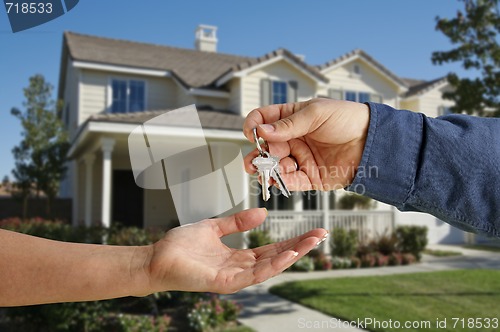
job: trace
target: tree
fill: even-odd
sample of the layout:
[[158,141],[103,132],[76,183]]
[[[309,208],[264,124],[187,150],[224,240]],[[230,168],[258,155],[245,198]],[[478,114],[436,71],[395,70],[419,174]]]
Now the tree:
[[460,78],[454,73],[448,74],[447,78],[453,89],[444,93],[443,98],[454,101],[455,105],[450,109],[454,112],[483,115],[500,115],[500,48],[498,44],[500,32],[500,16],[498,4],[498,0],[459,0],[464,2],[465,12],[458,11],[456,17],[451,19],[437,17],[436,29],[445,34],[456,47],[448,51],[437,51],[432,54],[432,62],[439,65],[450,62],[462,62],[462,66],[467,70],[475,70],[478,75],[474,78]]
[[59,185],[66,172],[66,154],[69,148],[68,138],[61,122],[57,116],[56,104],[52,98],[53,85],[45,81],[43,75],[36,75],[29,78],[29,86],[24,89],[25,102],[23,102],[24,112],[14,107],[10,112],[20,120],[23,129],[22,134],[23,139],[18,146],[14,147],[13,152],[16,161],[13,173],[16,180],[16,186],[24,202],[23,207],[25,218],[27,200],[33,186],[38,196],[42,190],[48,198],[47,211],[49,216],[51,212],[51,204],[59,189]]

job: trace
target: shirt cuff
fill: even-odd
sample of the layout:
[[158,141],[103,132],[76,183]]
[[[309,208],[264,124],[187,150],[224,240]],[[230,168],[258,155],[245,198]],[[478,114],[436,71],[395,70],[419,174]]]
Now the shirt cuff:
[[422,141],[423,118],[421,114],[403,110],[398,110],[386,105],[369,102],[370,116],[368,133],[362,157],[353,182],[346,189],[372,198],[385,203],[390,204],[402,209],[414,185]]

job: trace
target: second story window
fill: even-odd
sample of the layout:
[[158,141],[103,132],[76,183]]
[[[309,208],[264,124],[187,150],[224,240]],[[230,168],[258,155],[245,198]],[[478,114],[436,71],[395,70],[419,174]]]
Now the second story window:
[[280,104],[287,103],[288,100],[287,95],[287,83],[285,82],[277,81],[273,81],[272,84],[272,103],[275,104]]
[[298,97],[298,81],[285,81],[266,79],[262,79],[261,82],[260,96],[261,98],[261,106],[273,104],[279,104],[292,102],[296,102]]
[[113,79],[111,83],[111,93],[112,97],[111,110],[112,113],[122,113],[144,111],[145,107],[145,82],[137,80],[127,80]]
[[363,92],[348,90],[332,89],[328,89],[328,97],[339,100],[343,99],[345,100],[357,102],[361,103],[370,102],[382,103],[382,96],[377,94],[373,94],[368,92]]

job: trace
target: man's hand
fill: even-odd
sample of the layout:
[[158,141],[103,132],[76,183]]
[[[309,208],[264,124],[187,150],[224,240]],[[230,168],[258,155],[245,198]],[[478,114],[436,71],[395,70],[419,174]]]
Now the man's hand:
[[[306,102],[302,102],[267,106],[256,109],[249,113],[244,124],[243,131],[246,137],[253,142],[252,128],[257,128],[258,135],[268,142],[270,153],[281,158],[282,176],[289,189],[295,191],[320,190],[331,190],[343,188],[352,182],[361,159],[367,134],[369,121],[369,111],[368,106],[359,103],[327,99],[313,99]],[[250,161],[258,155],[258,151],[254,150],[245,157],[245,166],[248,173],[253,174],[256,170]]]
[[233,233],[247,231],[260,225],[266,218],[266,209],[250,209],[225,218],[205,220],[170,230],[163,239],[154,244],[149,266],[149,278],[153,291],[172,290],[195,291],[226,293],[232,293],[250,285],[262,282],[280,273],[290,266],[307,253],[326,237],[327,231],[323,229],[315,229],[295,238],[253,249],[232,249],[223,244],[220,238]]

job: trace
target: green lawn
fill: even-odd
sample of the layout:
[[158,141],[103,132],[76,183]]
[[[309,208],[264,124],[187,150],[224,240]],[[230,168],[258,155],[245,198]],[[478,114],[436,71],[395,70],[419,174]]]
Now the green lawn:
[[[372,331],[387,331],[418,330],[402,328],[406,322],[423,326],[429,322],[431,327],[424,330],[443,331],[500,331],[500,271],[492,270],[457,270],[451,271],[368,277],[336,278],[286,283],[271,287],[272,293],[320,311],[332,316],[350,321],[372,319],[372,325],[363,327]],[[446,318],[446,328],[436,328],[436,319],[442,322]],[[400,322],[401,328],[389,328],[397,325],[396,321]],[[376,319],[379,326],[373,325]],[[489,328],[484,328],[489,324]]]
[[480,250],[494,252],[500,252],[500,248],[499,246],[487,245],[464,245],[463,248],[470,249]]
[[447,250],[438,250],[430,249],[426,249],[422,252],[425,254],[432,255],[432,256],[441,257],[458,256],[462,255],[462,253],[457,251]]

